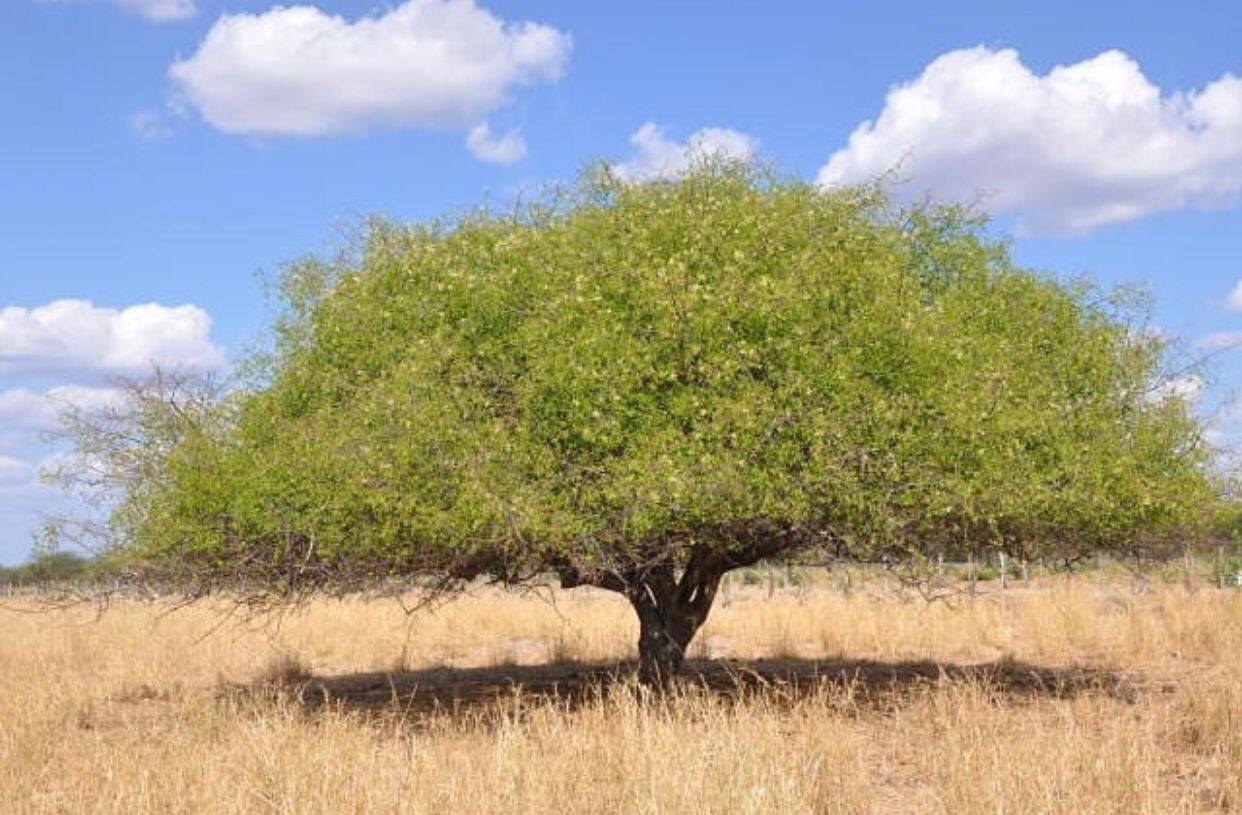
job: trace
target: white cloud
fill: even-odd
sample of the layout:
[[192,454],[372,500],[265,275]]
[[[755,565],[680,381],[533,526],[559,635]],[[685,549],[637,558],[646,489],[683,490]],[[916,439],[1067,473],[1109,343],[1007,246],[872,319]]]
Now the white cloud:
[[52,464],[60,453],[40,435],[58,428],[63,410],[72,406],[89,411],[124,402],[121,390],[90,385],[110,373],[140,373],[154,362],[170,368],[215,368],[225,365],[224,353],[209,340],[210,318],[203,309],[190,305],[171,307],[153,303],[121,309],[102,308],[82,300],[60,300],[36,308],[0,307],[0,382],[15,378],[14,386],[0,392],[0,563],[22,559],[29,544],[29,532],[37,527],[42,514],[70,504],[69,499],[38,481],[39,461]]
[[17,434],[32,434],[56,429],[61,412],[70,407],[93,410],[120,403],[123,397],[121,391],[114,388],[77,385],[61,385],[40,393],[21,387],[0,392],[0,427],[5,428],[0,433],[0,444],[5,439],[4,433]]
[[1116,50],[1036,76],[1021,62],[1017,51],[979,47],[946,53],[930,63],[916,80],[892,89],[877,120],[860,125],[818,174],[822,184],[866,181],[896,170],[914,195],[928,191],[949,200],[982,201],[988,210],[1017,212],[1021,229],[1053,232],[1082,231],[1168,209],[1226,206],[1242,191],[1242,79],[1228,74],[1196,91],[1164,93],[1147,79],[1134,59]]
[[169,139],[175,134],[174,129],[162,115],[148,111],[140,111],[131,115],[128,120],[128,124],[131,131],[136,137],[145,142],[152,143]]
[[194,0],[112,0],[115,4],[139,14],[151,20],[159,22],[185,19],[193,16],[198,12]]
[[1232,311],[1242,311],[1242,280],[1240,280],[1231,291],[1225,301],[1226,308]]
[[224,353],[208,339],[212,320],[207,312],[195,305],[167,306],[152,303],[117,309],[98,307],[85,300],[61,300],[31,309],[15,306],[0,308],[0,376],[42,376],[70,372],[104,373],[141,370],[155,364],[173,367],[215,368],[224,364]]
[[1195,342],[1195,347],[1204,351],[1213,352],[1242,348],[1242,331],[1219,331],[1205,335]]
[[1235,395],[1223,401],[1206,418],[1205,440],[1217,451],[1217,463],[1226,470],[1237,473],[1242,471],[1242,399]]
[[90,411],[110,405],[121,405],[125,396],[117,389],[64,385],[39,393],[20,388],[0,392],[0,564],[22,560],[30,542],[30,536],[48,514],[59,511],[81,512],[82,507],[73,507],[74,499],[43,480],[44,475],[59,465],[73,460],[75,454],[65,449],[52,448],[43,443],[40,433],[58,428],[60,413],[70,405]]
[[84,2],[106,2],[155,22],[168,22],[185,19],[195,16],[198,10],[196,6],[195,0],[43,0],[43,2],[57,2],[61,3]]
[[1201,398],[1206,388],[1206,382],[1200,375],[1190,374],[1163,382],[1155,390],[1152,395],[1155,401],[1161,401],[1172,398],[1180,399],[1192,406],[1197,404]]
[[308,6],[277,7],[260,14],[225,14],[217,20],[193,55],[168,69],[177,93],[210,124],[227,133],[303,136],[360,131],[377,127],[465,128],[506,103],[513,87],[557,81],[564,72],[571,47],[570,37],[554,28],[529,22],[507,23],[467,0],[408,0],[381,14],[351,21]]
[[630,143],[636,148],[636,156],[630,161],[613,165],[613,171],[624,180],[638,182],[677,175],[686,171],[695,161],[714,156],[744,160],[752,160],[759,148],[759,141],[750,135],[734,130],[722,128],[704,128],[693,133],[684,142],[678,143],[668,137],[663,127],[648,121],[630,136]]
[[50,429],[55,423],[55,413],[50,402],[46,401],[42,395],[24,388],[17,388],[0,392],[0,425],[6,433],[25,433]]
[[0,455],[0,485],[8,485],[23,484],[30,481],[34,469],[30,463],[17,458]]
[[500,137],[495,137],[487,123],[481,123],[470,130],[466,138],[467,147],[475,157],[483,161],[505,165],[515,163],[525,157],[527,150],[525,142],[518,131],[510,130]]

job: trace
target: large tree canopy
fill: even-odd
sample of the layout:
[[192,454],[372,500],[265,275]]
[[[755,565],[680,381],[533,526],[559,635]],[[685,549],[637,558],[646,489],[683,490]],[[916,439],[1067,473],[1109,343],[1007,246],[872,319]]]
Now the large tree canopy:
[[266,378],[203,421],[187,419],[144,478],[131,480],[117,513],[125,561],[203,586],[281,592],[352,588],[423,574],[449,582],[486,575],[510,582],[551,571],[567,586],[587,584],[623,592],[634,603],[642,624],[641,650],[649,673],[675,669],[725,570],[813,548],[851,556],[901,558],[998,548],[1015,555],[1059,557],[1151,545],[1183,534],[1207,493],[1199,431],[1182,400],[1161,395],[1163,343],[1113,297],[1014,266],[1005,248],[956,208],[893,208],[877,188],[824,189],[730,165],[706,165],[680,179],[628,186],[596,171],[576,188],[515,214],[475,213],[448,223],[411,226],[374,221],[353,258],[295,265],[286,277],[287,308]]

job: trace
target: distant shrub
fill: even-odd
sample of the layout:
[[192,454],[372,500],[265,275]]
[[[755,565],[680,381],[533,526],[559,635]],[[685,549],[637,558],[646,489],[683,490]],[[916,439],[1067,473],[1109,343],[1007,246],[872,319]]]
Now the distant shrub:
[[43,584],[75,582],[87,580],[94,576],[96,563],[91,559],[72,552],[60,551],[38,552],[27,563],[11,568],[0,568],[0,585],[19,586],[31,586]]

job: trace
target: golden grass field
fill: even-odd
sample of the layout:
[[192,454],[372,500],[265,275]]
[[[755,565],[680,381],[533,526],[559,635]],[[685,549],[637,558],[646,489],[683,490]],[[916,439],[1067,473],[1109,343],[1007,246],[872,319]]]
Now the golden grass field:
[[[949,604],[902,598],[875,582],[848,595],[824,585],[768,594],[766,587],[730,583],[692,650],[691,679],[670,700],[651,700],[624,678],[596,685],[601,663],[631,658],[637,629],[628,605],[590,589],[519,596],[483,588],[435,611],[407,616],[395,601],[323,601],[266,622],[228,619],[225,605],[202,603],[175,612],[163,604],[115,603],[100,616],[91,608],[32,613],[30,601],[8,600],[0,611],[0,812],[9,813],[902,813],[1185,813],[1242,811],[1242,591],[1093,576],[1041,580]],[[758,680],[785,673],[790,682]]]

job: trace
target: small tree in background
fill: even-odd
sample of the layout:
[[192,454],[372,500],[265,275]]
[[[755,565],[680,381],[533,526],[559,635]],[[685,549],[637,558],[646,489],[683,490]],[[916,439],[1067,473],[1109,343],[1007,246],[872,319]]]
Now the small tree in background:
[[47,587],[89,581],[95,576],[94,564],[88,557],[67,551],[38,551],[25,563],[12,567],[0,567],[0,586],[23,587]]
[[676,672],[727,571],[809,550],[866,559],[919,560],[947,551],[1048,558],[1154,549],[1187,534],[1209,494],[1198,427],[1180,398],[1158,396],[1164,349],[1122,301],[1013,266],[1006,249],[957,208],[895,209],[876,188],[823,189],[730,164],[708,164],[680,179],[630,186],[594,172],[577,189],[510,215],[475,213],[451,222],[412,226],[373,221],[356,258],[294,265],[285,276],[286,309],[263,384],[187,409],[164,397],[136,401],[151,428],[92,453],[128,467],[113,514],[113,562],[194,592],[233,590],[255,600],[287,600],[315,591],[346,592],[419,580],[445,592],[479,576],[510,584],[553,572],[564,587],[593,586],[623,594],[639,615],[641,676],[658,683]]

